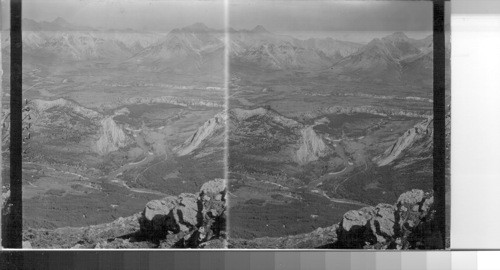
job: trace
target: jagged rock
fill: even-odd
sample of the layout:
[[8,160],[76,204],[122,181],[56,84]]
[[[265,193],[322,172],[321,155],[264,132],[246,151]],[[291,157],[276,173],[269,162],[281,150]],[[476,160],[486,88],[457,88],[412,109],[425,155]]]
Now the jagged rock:
[[184,247],[179,245],[183,245],[183,238],[185,237],[185,233],[183,232],[176,234],[171,234],[167,235],[165,239],[161,240],[158,246],[160,248],[181,248]]
[[425,193],[421,190],[414,190],[407,192],[403,193],[398,199],[397,206],[399,218],[399,227],[401,228],[402,234],[409,235],[413,229],[417,227],[422,221],[424,219],[431,214],[431,208],[433,204],[434,199],[431,193]]
[[322,157],[329,153],[329,149],[322,139],[314,130],[312,126],[305,128],[300,131],[301,135],[300,147],[296,153],[296,159],[299,164],[303,165],[313,161],[317,160]]
[[179,203],[175,210],[176,211],[175,216],[180,226],[182,231],[186,231],[195,226],[198,226],[201,221],[201,207],[199,202],[199,198],[196,195],[184,193],[179,196]]
[[177,203],[177,198],[172,196],[170,197],[166,197],[160,200],[154,200],[147,203],[144,212],[144,217],[148,220],[153,220],[154,217],[158,215],[168,215],[175,207]]
[[170,197],[166,197],[160,200],[156,200],[148,202],[144,210],[142,215],[139,219],[140,226],[141,232],[142,232],[148,235],[152,238],[162,238],[170,232],[179,232],[180,228],[178,223],[175,217],[174,209],[178,206],[178,198],[171,196]]
[[430,209],[433,204],[433,196],[429,193],[425,193],[421,190],[413,190],[405,193],[400,196],[397,203],[398,212],[400,216],[400,221],[399,223],[401,227],[405,227],[411,229],[418,225],[422,219],[429,214]]
[[108,117],[100,121],[101,127],[101,134],[99,140],[95,143],[96,150],[99,154],[104,155],[125,146],[130,143],[131,139],[127,137],[127,136],[121,127],[114,121],[112,117]]
[[393,205],[385,204],[379,204],[374,210],[374,215],[370,221],[370,227],[376,238],[378,243],[384,244],[391,240],[395,233],[394,231],[395,217],[395,208]]
[[219,113],[211,119],[205,122],[204,125],[199,128],[192,137],[188,138],[182,145],[174,149],[174,150],[179,156],[183,156],[191,153],[200,147],[201,144],[212,137],[215,137],[214,134],[223,131],[225,126],[226,116],[224,113]]
[[[225,195],[226,186],[225,184],[225,180],[223,179],[216,179],[211,181],[210,181],[203,184],[200,190],[200,192],[209,197],[217,199],[217,195]],[[223,200],[223,196],[220,196],[222,197],[218,200]]]
[[196,247],[201,243],[219,237],[222,230],[225,230],[225,196],[226,188],[224,179],[217,179],[206,183],[201,188],[200,193],[196,194],[183,193],[177,197],[170,196],[160,200],[152,201],[148,203],[139,220],[141,228],[141,232],[154,241],[160,243],[159,247]]
[[373,217],[374,213],[374,208],[372,207],[365,207],[359,210],[351,210],[344,214],[342,224],[342,228],[346,231],[351,231],[351,229],[355,229],[358,227],[366,226],[369,220]]
[[366,242],[374,242],[376,238],[375,237],[372,232],[370,224],[370,220],[374,217],[376,211],[374,207],[365,207],[359,210],[351,210],[344,214],[342,222],[340,223],[340,227],[338,235],[339,241],[343,246],[347,247],[358,248],[362,248]]
[[432,153],[433,131],[433,118],[427,118],[427,119],[417,124],[413,127],[408,130],[402,135],[398,138],[396,142],[385,151],[381,156],[375,157],[373,161],[379,166],[384,166],[389,164],[393,162],[402,156],[406,152],[411,150],[417,154],[428,153]]
[[359,210],[354,210],[347,212],[344,216],[339,229],[339,239],[338,246],[344,248],[377,248],[384,249],[389,248],[402,249],[406,249],[415,244],[416,240],[409,240],[416,238],[416,228],[423,222],[432,220],[431,210],[433,203],[433,198],[431,193],[426,193],[421,190],[414,190],[401,194],[398,200],[396,206],[385,204],[380,204],[375,207],[366,207]]

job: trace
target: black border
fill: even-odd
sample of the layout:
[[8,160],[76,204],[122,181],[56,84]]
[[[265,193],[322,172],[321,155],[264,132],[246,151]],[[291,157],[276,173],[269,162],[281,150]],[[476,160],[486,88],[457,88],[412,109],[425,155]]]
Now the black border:
[[[22,103],[22,34],[21,29],[22,0],[10,0],[10,18],[11,28],[10,32],[11,42],[11,72],[10,79],[11,89],[10,104],[11,108],[10,151],[10,193],[11,213],[2,225],[2,247],[7,248],[22,248],[22,112],[23,108]],[[433,98],[434,124],[433,173],[434,191],[434,202],[436,213],[435,231],[439,234],[436,249],[446,249],[446,216],[445,161],[445,43],[444,20],[445,13],[444,2],[449,0],[433,0],[433,16],[434,20],[433,35],[434,54],[433,52],[434,70]]]
[[22,31],[22,27],[21,23],[22,19],[22,0],[10,0],[10,34],[11,42],[10,46],[11,52],[11,61],[10,66],[11,70],[10,79],[10,86],[11,90],[10,101],[10,181],[10,212],[3,224],[2,229],[2,246],[6,248],[22,248],[22,109]]
[[434,232],[438,233],[437,239],[436,248],[441,249],[447,248],[446,243],[447,234],[446,229],[446,179],[445,142],[446,138],[445,125],[445,74],[446,70],[445,49],[445,0],[438,0],[433,2],[433,82],[433,114],[434,120],[433,124],[434,128],[433,147],[433,172],[434,206],[436,211]]

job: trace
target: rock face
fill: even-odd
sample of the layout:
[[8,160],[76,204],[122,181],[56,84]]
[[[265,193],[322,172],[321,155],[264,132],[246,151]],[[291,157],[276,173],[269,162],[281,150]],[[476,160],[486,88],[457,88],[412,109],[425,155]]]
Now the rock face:
[[[244,170],[252,171],[251,164],[258,163],[264,160],[269,161],[273,160],[281,163],[288,162],[293,162],[299,165],[305,165],[333,153],[332,149],[325,142],[323,137],[315,132],[313,126],[309,126],[291,118],[282,115],[269,107],[262,107],[248,110],[238,108],[229,111],[229,120],[230,124],[229,133],[230,154],[252,160]],[[275,170],[281,170],[277,166]]]
[[153,241],[157,241],[164,247],[168,246],[173,247],[198,247],[201,243],[220,238],[225,228],[225,208],[226,210],[225,195],[226,191],[225,184],[223,179],[217,179],[204,184],[199,194],[190,194],[184,193],[176,197],[170,196],[163,199],[149,202],[139,219],[141,233]]
[[405,249],[414,248],[417,244],[414,238],[417,229],[422,223],[430,220],[433,216],[431,209],[433,202],[432,194],[423,192],[422,190],[412,190],[401,195],[398,200],[396,205],[380,204],[374,207],[366,207],[359,210],[353,210],[344,214],[342,222],[340,224],[338,234],[338,246],[346,248],[367,248],[390,249]]
[[121,128],[115,122],[112,117],[108,117],[101,121],[101,135],[99,139],[96,143],[96,148],[98,153],[102,155],[106,154],[113,151],[117,150],[121,147],[124,147],[130,140]]
[[124,218],[120,218],[110,223],[77,228],[73,227],[58,228],[53,230],[41,229],[28,229],[23,231],[23,241],[35,248],[137,248],[226,248],[226,218],[225,214],[226,206],[226,191],[224,179],[217,179],[206,183],[201,188],[200,192],[195,194],[185,193],[178,196],[169,196],[162,199],[148,202],[143,212]]
[[81,116],[86,117],[92,119],[98,119],[103,118],[101,114],[93,110],[84,107],[73,101],[62,98],[52,100],[45,100],[35,99],[30,101],[37,113],[41,113],[50,109],[55,108],[66,108]]
[[[183,156],[191,153],[195,150],[201,147],[201,145],[209,140],[213,140],[218,141],[222,140],[221,136],[216,136],[221,134],[224,130],[226,117],[223,113],[219,113],[211,119],[204,123],[204,125],[198,128],[198,130],[179,147],[174,151],[177,151],[178,155]],[[215,142],[214,145],[218,145]]]
[[327,154],[329,149],[326,145],[321,137],[314,131],[312,127],[308,127],[301,130],[301,134],[302,138],[301,137],[300,147],[297,152],[297,162],[302,165],[306,164],[312,161],[318,160],[320,156],[321,157]]
[[409,151],[410,149],[418,155],[426,154],[430,156],[432,154],[433,130],[433,119],[429,118],[417,124],[412,128],[406,131],[403,135],[399,137],[397,141],[390,147],[379,157],[378,156],[375,160],[378,166],[382,166],[387,165],[391,163],[395,160],[402,156],[404,153]]

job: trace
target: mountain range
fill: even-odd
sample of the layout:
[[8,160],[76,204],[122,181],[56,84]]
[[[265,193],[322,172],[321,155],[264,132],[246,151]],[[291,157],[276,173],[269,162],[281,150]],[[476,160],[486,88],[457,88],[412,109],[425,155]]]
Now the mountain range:
[[404,79],[414,80],[432,78],[432,50],[432,36],[419,40],[408,38],[403,32],[397,32],[389,36],[380,39],[376,38],[361,48],[355,53],[334,64],[331,68],[332,73],[341,76],[348,80],[398,81]]
[[240,30],[230,29],[231,52],[230,56],[232,61],[238,63],[243,63],[247,65],[255,65],[261,68],[267,68],[272,70],[289,69],[320,69],[329,67],[336,60],[349,55],[357,51],[363,45],[356,43],[336,40],[331,38],[312,38],[305,40],[301,40],[290,36],[271,33],[262,26],[259,25],[250,30]]

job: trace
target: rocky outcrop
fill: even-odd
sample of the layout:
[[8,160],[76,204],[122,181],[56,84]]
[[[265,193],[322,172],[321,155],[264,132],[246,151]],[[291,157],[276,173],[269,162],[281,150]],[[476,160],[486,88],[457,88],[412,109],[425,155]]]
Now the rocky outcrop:
[[199,148],[205,141],[212,139],[218,140],[222,142],[222,138],[215,138],[217,134],[222,134],[225,128],[226,117],[224,113],[219,113],[212,118],[204,123],[203,126],[199,127],[197,131],[180,146],[174,150],[178,155],[183,156],[191,153],[195,150]]
[[344,214],[342,221],[338,224],[324,228],[319,228],[310,233],[274,238],[266,237],[249,240],[243,239],[229,239],[228,248],[286,248],[290,249],[309,248],[373,249],[412,249],[439,248],[432,229],[435,211],[433,209],[433,195],[420,190],[411,190],[401,195],[395,205],[381,204],[362,208],[358,210],[352,210]]
[[[199,153],[199,156],[203,156],[218,149],[222,149],[224,145],[226,125],[230,125],[229,133],[229,137],[234,137],[235,133],[235,129],[242,127],[247,128],[251,128],[252,123],[260,123],[269,122],[271,126],[275,127],[289,129],[298,135],[300,130],[305,126],[299,122],[281,115],[275,111],[268,108],[260,107],[248,110],[237,108],[229,110],[227,114],[223,112],[219,113],[205,123],[189,138],[181,145],[173,150],[180,156],[191,154],[199,149],[208,153]],[[319,152],[322,147],[315,138],[318,137],[312,129],[305,128],[303,135],[304,139],[303,142],[306,146],[301,152],[297,152],[298,157],[294,157],[295,160],[302,159],[306,162],[317,159],[317,155],[322,156]],[[269,134],[268,130],[264,130],[266,125],[260,125],[261,131]],[[308,149],[307,147],[313,147],[313,149]],[[310,151],[314,151],[311,155]],[[253,131],[256,132],[255,128]]]
[[53,230],[41,229],[28,229],[23,231],[23,241],[35,248],[180,248],[224,248],[226,244],[226,187],[224,179],[216,179],[206,183],[201,187],[200,192],[195,194],[185,193],[178,196],[169,196],[162,199],[148,202],[143,212],[124,218],[120,218],[110,223],[77,228],[73,227],[58,228]]
[[410,150],[417,153],[413,154],[421,155],[423,154],[432,155],[433,129],[433,118],[429,118],[417,124],[413,127],[405,132],[402,136],[400,136],[394,144],[390,147],[380,156],[375,158],[374,160],[378,166],[384,166],[389,164]]
[[73,101],[61,98],[53,100],[42,100],[36,99],[29,102],[37,113],[41,113],[50,109],[55,108],[65,108],[71,110],[75,113],[84,117],[92,119],[98,119],[102,117],[101,114],[93,110],[84,107]]
[[312,161],[318,160],[319,158],[324,156],[328,154],[329,149],[322,139],[314,130],[312,126],[301,130],[301,136],[300,147],[296,153],[297,162],[302,165],[306,164]]
[[353,210],[344,214],[342,222],[340,224],[338,234],[338,246],[346,248],[365,248],[388,249],[406,249],[415,248],[417,244],[414,237],[417,232],[417,228],[424,222],[429,222],[433,217],[432,204],[433,206],[433,196],[429,193],[425,193],[421,190],[412,190],[401,195],[398,200],[396,205],[380,204],[374,207],[366,207],[359,210]]
[[220,238],[224,234],[225,226],[225,212],[226,206],[225,201],[225,184],[223,179],[218,179],[204,184],[198,194],[188,194],[184,193],[177,197],[170,196],[160,200],[152,201],[148,203],[139,220],[141,233],[153,241],[157,241],[162,247],[197,247],[204,242]]
[[96,150],[99,154],[103,155],[117,150],[122,147],[126,146],[131,140],[125,133],[120,126],[118,126],[111,116],[100,121],[101,125],[100,136],[96,144]]

